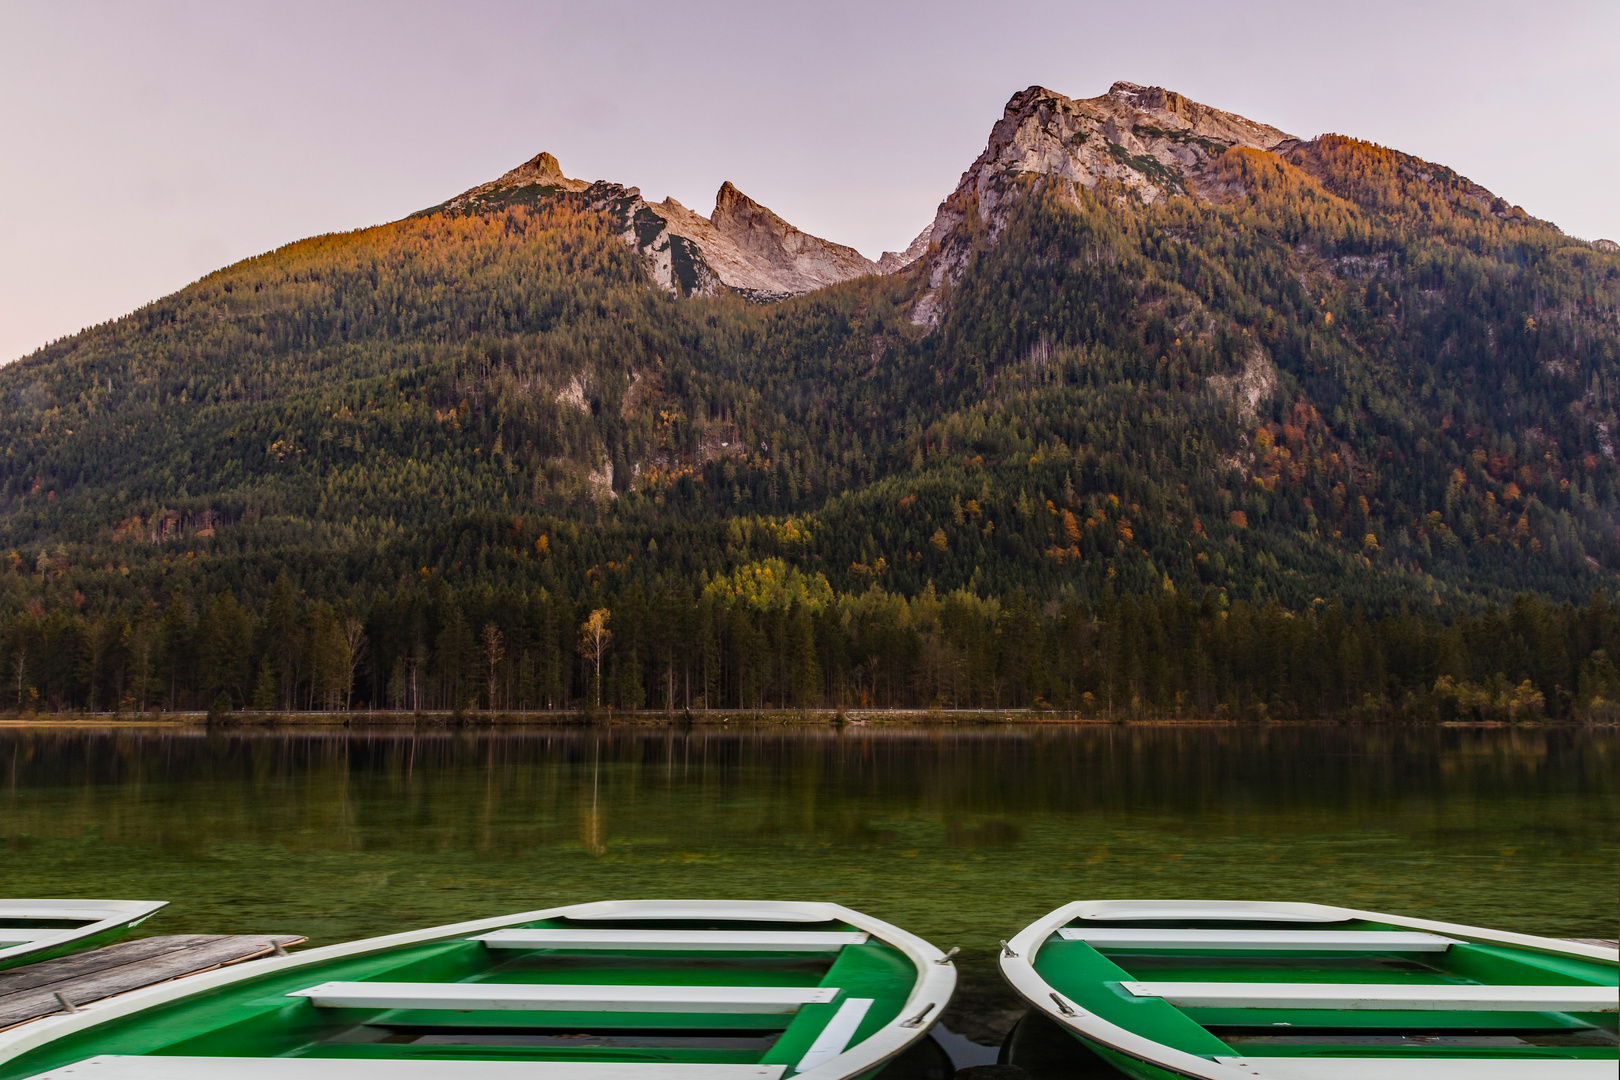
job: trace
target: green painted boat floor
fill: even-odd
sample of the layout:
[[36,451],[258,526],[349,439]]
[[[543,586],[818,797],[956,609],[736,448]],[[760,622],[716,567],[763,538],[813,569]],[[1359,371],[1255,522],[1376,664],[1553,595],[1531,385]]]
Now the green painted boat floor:
[[[343,1058],[347,1059],[656,1062],[795,1065],[847,998],[871,998],[874,1002],[848,1045],[855,1045],[897,1017],[918,977],[912,960],[893,947],[874,939],[833,952],[806,954],[529,950],[491,949],[473,940],[440,941],[273,973],[105,1024],[0,1065],[0,1080],[15,1080],[97,1054]],[[805,987],[837,987],[841,992],[831,1003],[802,1005],[794,1014],[676,1013],[324,1008],[286,994],[328,981]],[[839,922],[810,926],[749,923],[749,929],[852,930]],[[590,928],[591,923],[549,920],[513,926]],[[724,929],[727,923],[674,924],[660,919],[657,928]],[[632,929],[644,924],[615,921],[614,928]]]
[[[1620,1038],[1614,1013],[1584,1014],[1473,1011],[1179,1008],[1157,997],[1137,997],[1122,987],[1122,982],[1333,983],[1337,984],[1616,986],[1616,965],[1501,946],[1457,944],[1440,953],[1289,953],[1250,951],[1108,949],[1053,936],[1036,953],[1035,971],[1062,996],[1103,1019],[1173,1049],[1200,1056],[1278,1056],[1602,1060],[1620,1059]],[[1164,1071],[1096,1046],[1104,1058],[1131,1076],[1168,1076]],[[1276,925],[1166,921],[1128,925],[1191,929],[1274,929]],[[1336,924],[1336,929],[1399,930],[1380,923]]]

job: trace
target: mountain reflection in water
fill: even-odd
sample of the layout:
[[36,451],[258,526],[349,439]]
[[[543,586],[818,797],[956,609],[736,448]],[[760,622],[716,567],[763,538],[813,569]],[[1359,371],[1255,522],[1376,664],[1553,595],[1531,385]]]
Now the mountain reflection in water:
[[994,944],[1046,910],[1075,897],[1262,898],[1326,902],[1559,936],[1614,937],[1615,866],[1620,853],[1620,732],[1604,729],[1433,729],[1295,727],[761,728],[557,728],[228,733],[160,729],[0,728],[0,895],[172,899],[147,933],[301,933],[320,943],[591,899],[653,896],[829,899],[893,921],[946,948],[961,945],[966,1000],[1003,998],[993,967]]

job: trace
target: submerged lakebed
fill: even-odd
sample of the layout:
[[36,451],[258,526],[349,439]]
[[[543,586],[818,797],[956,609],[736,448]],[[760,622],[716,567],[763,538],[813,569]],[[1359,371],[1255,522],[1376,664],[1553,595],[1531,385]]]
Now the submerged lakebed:
[[1080,898],[1236,898],[1315,901],[1561,937],[1614,937],[1620,837],[1620,731],[1610,728],[1361,728],[1270,726],[883,727],[557,728],[216,731],[88,727],[0,727],[0,895],[172,900],[142,933],[301,933],[317,944],[594,899],[660,897],[829,899],[896,923],[945,948],[961,946],[962,988],[945,1024],[982,1042],[994,1041],[1017,1013],[993,965],[996,942],[1062,902]]

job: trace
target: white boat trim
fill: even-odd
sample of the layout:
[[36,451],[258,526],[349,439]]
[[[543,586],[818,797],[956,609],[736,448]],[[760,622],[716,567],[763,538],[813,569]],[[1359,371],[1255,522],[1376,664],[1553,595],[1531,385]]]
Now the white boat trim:
[[1438,935],[1411,931],[1384,932],[1380,931],[1290,930],[1261,931],[1247,930],[1097,928],[1082,926],[1061,928],[1057,934],[1064,940],[1081,941],[1106,950],[1285,951],[1367,952],[1444,952],[1459,940]]
[[733,986],[546,984],[479,982],[450,983],[359,981],[324,983],[285,995],[306,998],[316,1007],[356,1009],[422,1009],[433,1010],[700,1013],[739,1014],[792,1014],[805,1004],[831,1004],[840,992],[839,988],[802,986]]
[[[844,1080],[882,1065],[925,1036],[955,990],[956,968],[934,945],[894,925],[840,905],[818,902],[649,900],[566,905],[361,940],[252,961],[131,992],[86,1005],[77,1013],[54,1014],[0,1033],[0,1063],[54,1040],[157,1005],[178,1001],[241,980],[403,946],[460,938],[550,918],[597,919],[611,918],[718,919],[772,922],[843,922],[901,951],[914,965],[918,976],[903,1008],[893,1020],[828,1061],[795,1077],[810,1080]],[[636,914],[631,908],[642,903],[646,914]]]
[[[0,899],[0,943],[8,943],[0,951],[0,964],[32,954],[93,937],[123,927],[134,927],[168,904],[164,901],[86,900],[82,899]],[[21,920],[84,920],[86,924],[73,928],[50,930],[15,927],[8,929],[8,924]]]
[[1215,1060],[1239,1070],[1239,1075],[1267,1080],[1464,1080],[1614,1080],[1615,1061],[1588,1060],[1457,1058],[1275,1057],[1259,1056],[1251,1058],[1221,1057]]
[[482,1080],[779,1080],[787,1066],[777,1065],[606,1062],[467,1061],[395,1060],[336,1058],[265,1058],[146,1055],[103,1055],[41,1073],[35,1080],[283,1080],[466,1080],[472,1071]]
[[[1327,923],[1367,921],[1455,938],[1463,942],[1507,945],[1541,952],[1620,964],[1620,949],[1327,905],[1257,901],[1129,901],[1077,901],[1061,906],[1020,930],[1008,943],[998,960],[1003,975],[1015,992],[1055,1022],[1095,1043],[1194,1080],[1245,1080],[1266,1074],[1175,1049],[1118,1026],[1062,998],[1035,972],[1031,958],[1061,927],[1076,921],[1145,921],[1193,919]],[[1602,1062],[1612,1075],[1612,1062]]]
[[837,952],[845,946],[863,944],[870,936],[864,932],[815,931],[736,931],[620,929],[588,930],[571,929],[510,929],[472,936],[471,940],[482,941],[488,948],[524,950],[547,949],[573,950],[690,951]]

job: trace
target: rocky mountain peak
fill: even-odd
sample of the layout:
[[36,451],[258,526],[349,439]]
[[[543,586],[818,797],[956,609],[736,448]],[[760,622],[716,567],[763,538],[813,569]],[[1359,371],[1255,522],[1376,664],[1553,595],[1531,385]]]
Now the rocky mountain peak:
[[591,211],[612,213],[619,222],[621,239],[645,256],[654,279],[668,290],[690,295],[730,289],[758,299],[780,299],[867,274],[889,273],[908,265],[927,249],[926,233],[903,254],[886,253],[882,265],[869,261],[854,249],[803,232],[726,181],[719,189],[713,214],[705,219],[671,198],[655,204],[646,203],[638,189],[604,181],[590,183],[565,176],[555,156],[544,151],[523,164],[426,212],[488,212],[516,202],[571,198]]
[[759,291],[797,293],[875,272],[878,267],[851,247],[830,242],[801,231],[759,203],[742,194],[728,180],[719,190],[710,223],[718,236],[731,245],[751,268],[759,284],[744,286]]
[[570,191],[582,191],[589,186],[586,182],[565,177],[555,156],[548,152],[542,152],[535,157],[498,178],[493,184],[503,187],[513,187],[534,184]]
[[738,213],[747,213],[749,208],[756,210],[765,209],[738,190],[729,180],[723,182],[716,196],[716,206],[710,220],[716,220],[722,217],[728,217]]
[[577,193],[583,192],[593,186],[587,182],[566,177],[563,173],[557,158],[549,152],[542,152],[492,181],[476,186],[433,209],[437,211],[457,211],[471,206],[486,205],[492,200],[498,200],[525,189],[534,189],[554,194],[558,192]]
[[1210,164],[1233,146],[1275,152],[1299,142],[1280,129],[1198,103],[1172,90],[1120,81],[1099,97],[1075,100],[1038,85],[1014,94],[992,130],[986,147],[938,209],[929,234],[940,250],[931,258],[930,289],[914,311],[915,320],[932,325],[938,317],[937,289],[958,279],[970,252],[965,245],[951,243],[954,230],[970,212],[987,222],[992,243],[1003,229],[1020,177],[1053,177],[1090,190],[1105,182],[1150,204],[1180,193],[1198,197],[1198,183]]

